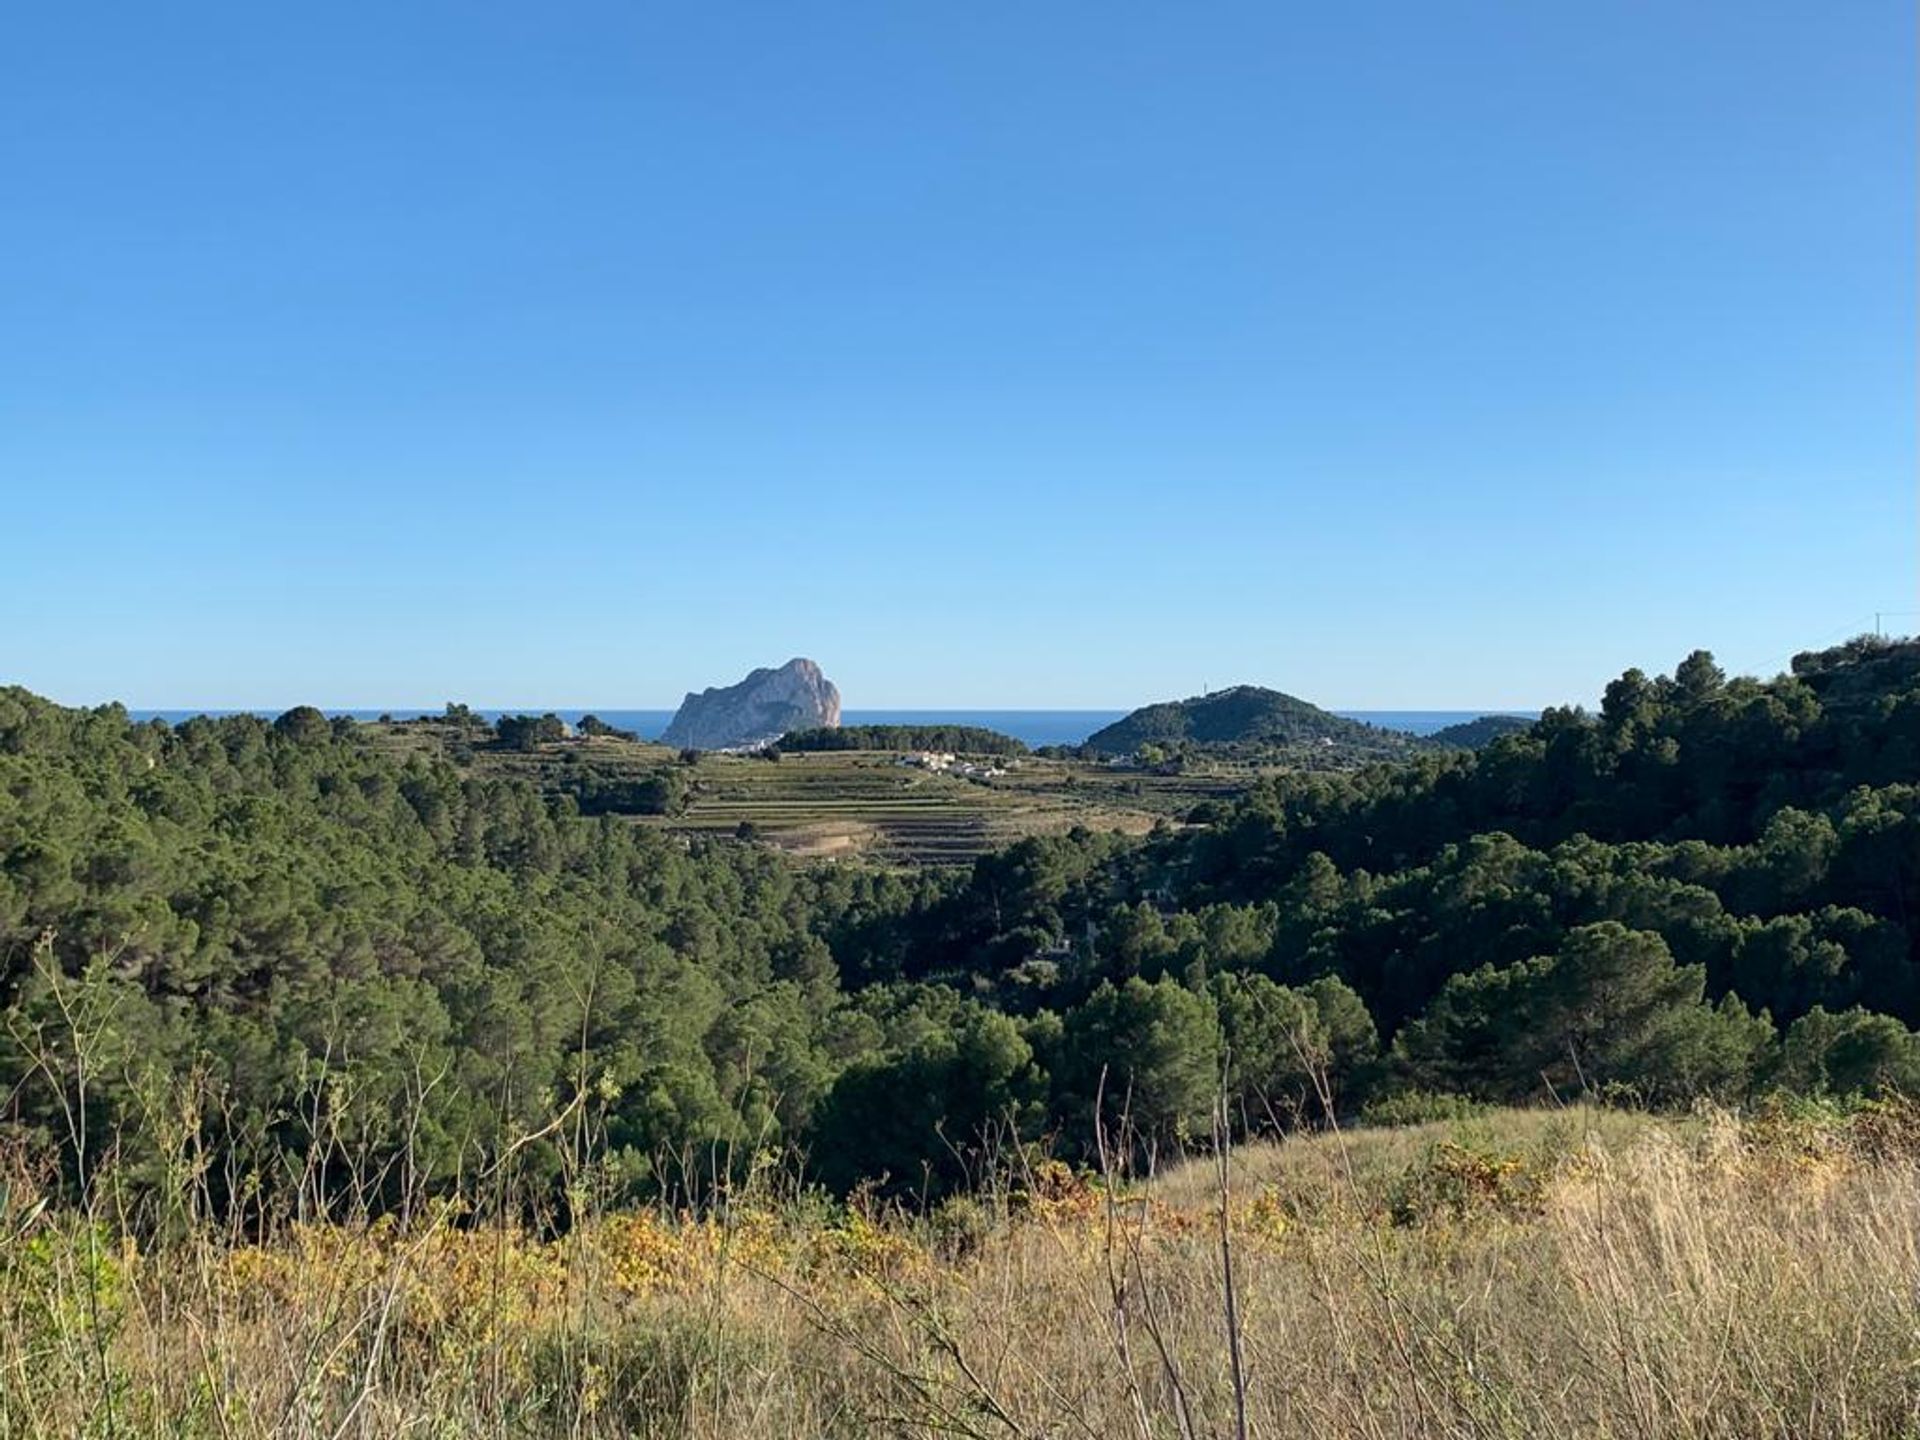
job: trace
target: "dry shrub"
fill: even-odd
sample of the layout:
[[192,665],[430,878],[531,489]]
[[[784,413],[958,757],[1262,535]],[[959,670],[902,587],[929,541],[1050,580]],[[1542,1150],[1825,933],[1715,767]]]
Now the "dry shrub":
[[1053,1166],[1028,1172],[1012,1194],[975,1197],[920,1218],[862,1205],[833,1212],[750,1194],[709,1215],[624,1214],[591,1220],[555,1239],[428,1212],[408,1226],[288,1227],[252,1246],[200,1231],[136,1252],[108,1227],[40,1205],[28,1167],[11,1167],[0,1209],[0,1436],[214,1437],[561,1436],[836,1437],[840,1436],[1697,1437],[1908,1436],[1920,1429],[1920,1179],[1912,1111],[1882,1108],[1656,1122],[1601,1113],[1499,1114],[1411,1129],[1298,1138],[1123,1186]]

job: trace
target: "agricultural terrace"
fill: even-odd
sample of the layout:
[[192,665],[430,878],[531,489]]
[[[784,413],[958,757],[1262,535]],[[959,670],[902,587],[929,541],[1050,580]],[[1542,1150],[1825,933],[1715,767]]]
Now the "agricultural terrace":
[[861,857],[881,864],[943,866],[968,864],[979,855],[1026,836],[1064,831],[1076,825],[1143,834],[1159,821],[1178,821],[1204,800],[1221,798],[1246,787],[1252,772],[1161,775],[1028,756],[994,762],[1004,773],[987,779],[917,768],[896,751],[843,751],[787,754],[776,760],[753,756],[705,755],[695,767],[685,813],[652,821],[682,834],[749,834],[803,857]]
[[[1190,764],[1182,774],[1031,756],[990,758],[1002,773],[991,777],[946,773],[915,766],[905,751],[836,751],[789,753],[778,756],[704,753],[690,763],[672,748],[609,736],[575,737],[521,751],[493,744],[484,730],[465,731],[435,721],[370,727],[383,747],[398,755],[443,752],[482,775],[509,775],[530,781],[546,792],[600,797],[607,811],[683,836],[751,838],[808,860],[856,858],[889,866],[959,866],[1025,836],[1062,832],[1075,826],[1142,834],[1160,822],[1180,823],[1202,802],[1232,797],[1271,769],[1233,761]],[[639,803],[622,803],[622,787],[640,787],[661,776],[669,779],[675,802],[662,813],[648,813]]]

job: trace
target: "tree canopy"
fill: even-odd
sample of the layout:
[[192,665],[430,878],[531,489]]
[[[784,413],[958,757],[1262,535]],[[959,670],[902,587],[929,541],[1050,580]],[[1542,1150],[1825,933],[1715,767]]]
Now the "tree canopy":
[[856,725],[812,728],[790,732],[779,740],[775,748],[789,752],[820,752],[863,750],[913,752],[924,751],[977,755],[1016,756],[1028,754],[1028,747],[1017,738],[983,727],[963,725],[901,725]]

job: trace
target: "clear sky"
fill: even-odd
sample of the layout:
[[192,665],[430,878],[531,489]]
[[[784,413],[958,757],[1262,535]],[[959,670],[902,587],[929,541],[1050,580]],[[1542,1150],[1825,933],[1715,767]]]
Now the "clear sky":
[[0,676],[69,702],[183,705],[657,704],[797,653],[817,657],[854,706],[1122,706],[1247,680],[1346,708],[1520,706],[1590,698],[1626,665],[1665,669],[1695,645],[1769,674],[1795,649],[1866,627],[1874,610],[1916,609],[1915,7],[1907,0],[1103,4],[503,3],[100,5],[13,5],[0,30]]

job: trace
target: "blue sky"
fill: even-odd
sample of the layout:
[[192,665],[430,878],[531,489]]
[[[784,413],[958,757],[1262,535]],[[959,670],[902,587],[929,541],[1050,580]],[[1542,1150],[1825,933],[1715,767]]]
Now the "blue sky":
[[818,658],[855,706],[1120,706],[1249,680],[1346,708],[1522,706],[1589,698],[1626,665],[1666,668],[1696,644],[1760,671],[1916,600],[1914,20],[1908,0],[1644,3],[726,4],[91,5],[13,6],[0,33],[0,536],[0,676],[70,702],[185,705],[659,704],[799,652]]

